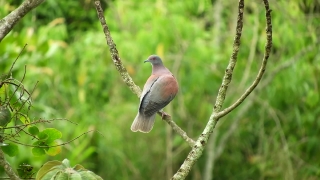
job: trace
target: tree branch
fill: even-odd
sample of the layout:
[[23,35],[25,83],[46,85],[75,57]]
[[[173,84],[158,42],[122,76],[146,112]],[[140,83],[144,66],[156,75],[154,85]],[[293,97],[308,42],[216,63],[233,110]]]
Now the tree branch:
[[98,14],[98,17],[102,26],[108,46],[110,51],[111,57],[116,68],[119,72],[123,80],[133,93],[137,95],[139,98],[141,95],[141,89],[135,84],[125,68],[122,63],[118,52],[116,48],[116,44],[114,43],[104,17],[103,9],[102,9],[100,1],[95,1],[96,10]]
[[190,146],[191,147],[193,147],[195,143],[196,142],[192,139],[188,137],[187,133],[180,128],[175,122],[170,119],[166,119],[168,120],[165,120],[172,128],[175,132],[179,134]]
[[204,148],[207,143],[209,137],[212,133],[215,126],[219,119],[216,115],[220,110],[222,106],[225,99],[227,89],[232,79],[232,73],[237,61],[237,57],[240,45],[240,40],[242,31],[243,23],[244,0],[239,0],[238,13],[238,17],[236,29],[236,34],[233,45],[233,52],[229,61],[229,63],[222,81],[214,107],[213,112],[209,119],[209,121],[206,126],[203,132],[198,139],[182,165],[175,175],[172,178],[172,180],[178,180],[185,179],[191,170],[192,167],[202,154]]
[[10,164],[5,160],[4,154],[1,148],[0,151],[0,167],[1,165],[4,169],[6,173],[9,177],[12,180],[20,180],[20,179],[15,173],[13,169],[12,169]]
[[252,84],[238,100],[233,104],[230,107],[226,108],[220,112],[216,115],[219,119],[220,118],[224,116],[240,105],[256,87],[259,83],[266,69],[267,64],[269,56],[271,51],[272,45],[272,33],[271,14],[271,10],[269,9],[269,5],[267,0],[264,0],[266,12],[266,21],[267,19],[266,26],[266,31],[267,39],[265,47],[265,52],[260,69],[256,78]]
[[18,23],[20,19],[24,17],[28,12],[35,8],[45,0],[25,0],[20,6],[5,17],[4,18],[0,20],[0,43],[4,37],[12,30],[16,23]]
[[[107,42],[110,51],[111,57],[116,68],[119,72],[123,80],[133,93],[137,95],[139,98],[141,95],[141,89],[134,82],[123,65],[120,58],[119,54],[116,48],[116,44],[114,43],[104,17],[103,9],[102,9],[100,1],[95,1],[95,5],[98,16],[99,19],[103,29]],[[166,113],[162,111],[157,113],[164,118],[162,119],[167,122],[173,129],[174,131],[180,135],[183,139],[187,141],[187,142],[191,147],[194,145],[194,141],[190,138],[187,135],[178,125],[171,120],[171,116]]]
[[[260,91],[270,84],[271,81],[282,71],[292,66],[293,64],[302,59],[301,57],[308,53],[313,51],[314,50],[318,47],[318,42],[315,43],[304,48],[295,54],[294,56],[283,62],[273,69],[270,73],[266,74],[267,76],[261,81],[259,85],[249,98],[253,99],[254,98],[254,94],[258,91]],[[252,100],[247,102],[244,106],[243,105],[235,117],[237,117],[230,127],[229,128],[223,135],[220,139],[219,143],[215,146],[218,147],[214,150],[215,152],[214,153],[214,157],[211,157],[211,158],[207,160],[213,163],[212,164],[220,157],[229,139],[234,132],[238,125],[240,120],[241,120],[242,116],[244,116],[246,111],[253,105],[254,100]],[[211,177],[212,170],[208,170],[207,174]],[[209,153],[213,153],[213,152],[209,152]]]

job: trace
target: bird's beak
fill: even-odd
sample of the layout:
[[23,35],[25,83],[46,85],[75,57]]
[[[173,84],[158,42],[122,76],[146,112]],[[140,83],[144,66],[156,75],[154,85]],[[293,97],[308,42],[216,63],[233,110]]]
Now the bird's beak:
[[149,62],[151,62],[149,60],[145,60],[144,63]]

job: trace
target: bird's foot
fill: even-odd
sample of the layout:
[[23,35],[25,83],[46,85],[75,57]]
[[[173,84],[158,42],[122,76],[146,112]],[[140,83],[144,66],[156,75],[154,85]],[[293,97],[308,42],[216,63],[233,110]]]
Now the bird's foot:
[[161,114],[162,120],[170,120],[171,118],[171,116],[163,111],[161,111]]

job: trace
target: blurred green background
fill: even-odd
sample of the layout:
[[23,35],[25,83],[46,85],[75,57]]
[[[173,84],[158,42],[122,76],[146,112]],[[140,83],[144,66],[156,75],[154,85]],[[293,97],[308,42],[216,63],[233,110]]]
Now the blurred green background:
[[[113,180],[168,179],[177,171],[191,148],[158,116],[154,128],[149,134],[136,133],[130,132],[130,126],[137,112],[139,100],[122,81],[111,60],[108,47],[94,7],[92,0],[78,1],[63,1],[47,0],[23,18],[0,44],[0,74],[6,74],[24,45],[28,44],[14,67],[13,76],[17,79],[21,79],[27,64],[27,72],[24,84],[30,91],[39,80],[33,96],[33,107],[29,114],[31,119],[66,118],[79,124],[75,125],[62,121],[40,125],[40,129],[54,127],[63,132],[61,143],[72,139],[89,130],[99,130],[103,136],[98,133],[90,133],[62,147],[62,153],[54,157],[34,157],[29,147],[19,146],[20,152],[15,158],[6,157],[15,169],[19,164],[28,163],[37,170],[45,161],[69,159],[72,165],[80,164],[104,178]],[[192,169],[187,179],[320,179],[320,102],[319,98],[320,70],[319,38],[320,32],[320,0],[271,0],[273,28],[273,47],[266,73],[259,86],[242,105],[220,120],[203,155]],[[202,132],[212,111],[213,106],[223,75],[231,54],[237,16],[237,1],[209,0],[191,0],[185,1],[153,0],[135,1],[114,0],[102,2],[105,12],[106,20],[123,62],[136,84],[142,88],[151,71],[151,66],[142,62],[151,54],[161,55],[165,65],[176,75],[180,85],[180,91],[176,98],[165,110],[172,115],[174,121],[194,139]],[[224,107],[231,105],[245,90],[255,78],[263,56],[265,40],[265,11],[262,1],[245,1],[244,24],[238,61]],[[17,7],[23,1],[19,0],[1,0],[0,5],[0,14],[2,18]],[[28,144],[32,143],[31,138],[23,135],[18,141]]]

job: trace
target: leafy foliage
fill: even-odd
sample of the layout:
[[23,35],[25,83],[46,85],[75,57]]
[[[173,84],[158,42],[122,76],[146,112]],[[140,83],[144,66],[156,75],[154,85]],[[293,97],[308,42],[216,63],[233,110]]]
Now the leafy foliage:
[[[28,146],[27,143],[22,143],[17,141],[18,137],[22,134],[30,136],[37,140],[33,143],[34,147],[32,151],[34,155],[38,156],[46,153],[47,154],[53,156],[57,155],[61,151],[61,147],[57,144],[56,140],[62,138],[62,133],[54,128],[47,128],[39,133],[39,129],[35,125],[31,126],[31,124],[35,124],[43,122],[49,122],[45,120],[31,121],[28,115],[31,105],[31,95],[29,91],[25,89],[23,83],[17,80],[9,76],[5,77],[0,81],[0,91],[3,92],[0,101],[0,124],[1,136],[0,140],[2,149],[5,153],[12,157],[18,154],[18,148],[16,144],[19,144]],[[16,143],[5,144],[4,141],[10,141]],[[5,133],[6,129],[7,131],[10,129],[14,129],[8,134]],[[14,90],[8,90],[11,86]],[[28,127],[28,133],[24,129]],[[29,105],[26,109],[25,104]],[[8,127],[7,125],[11,122],[12,122]]]
[[36,180],[53,180],[57,179],[62,180],[76,180],[80,179],[93,180],[102,180],[102,178],[96,175],[92,172],[86,169],[82,166],[81,165],[77,165],[73,167],[70,166],[69,160],[65,159],[62,162],[58,161],[50,161],[44,164],[37,173]]
[[40,132],[39,131],[40,130],[33,131],[36,132],[38,131],[39,133],[35,134],[40,139],[32,144],[35,145],[39,146],[32,149],[33,154],[36,156],[40,156],[46,154],[51,155],[49,156],[54,156],[60,153],[61,152],[61,148],[57,143],[55,140],[60,139],[62,136],[61,132],[53,128],[48,128]]
[[19,151],[18,147],[17,145],[13,143],[10,143],[6,146],[2,146],[1,148],[3,151],[5,153],[11,157],[13,157],[17,155]]

